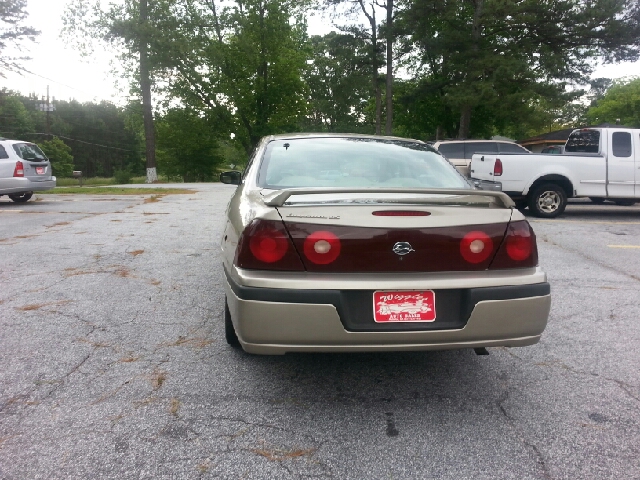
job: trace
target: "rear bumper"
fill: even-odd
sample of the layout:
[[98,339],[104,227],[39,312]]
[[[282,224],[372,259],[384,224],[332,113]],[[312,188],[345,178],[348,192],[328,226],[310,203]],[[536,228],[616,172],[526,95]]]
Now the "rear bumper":
[[478,188],[482,190],[493,191],[502,191],[502,183],[493,181],[474,179],[476,178],[471,178],[472,183]]
[[435,330],[354,331],[344,326],[350,322],[343,317],[351,315],[337,299],[341,292],[333,290],[301,290],[246,287],[239,285],[227,274],[224,284],[227,300],[236,332],[243,348],[249,353],[262,354],[283,354],[287,352],[300,352],[436,350],[498,346],[525,346],[537,343],[546,325],[550,307],[549,285],[545,282],[515,287],[478,288],[469,295],[472,304],[469,308],[463,327]]
[[42,191],[50,190],[56,187],[56,177],[51,177],[51,180],[33,181],[31,179],[22,177],[16,177],[4,181],[5,186],[0,189],[0,195],[16,194],[20,193]]

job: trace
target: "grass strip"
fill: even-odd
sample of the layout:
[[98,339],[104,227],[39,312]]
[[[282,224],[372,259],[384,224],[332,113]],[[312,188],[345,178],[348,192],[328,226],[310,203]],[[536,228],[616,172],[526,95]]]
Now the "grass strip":
[[195,190],[171,188],[153,188],[143,187],[139,188],[109,187],[57,187],[52,190],[36,192],[38,195],[43,194],[77,194],[100,195],[137,195],[154,194],[159,195],[182,194],[192,194],[197,193]]

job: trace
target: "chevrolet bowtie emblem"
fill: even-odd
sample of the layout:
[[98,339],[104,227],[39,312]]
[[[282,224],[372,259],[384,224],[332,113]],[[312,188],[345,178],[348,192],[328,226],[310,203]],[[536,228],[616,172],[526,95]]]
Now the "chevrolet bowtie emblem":
[[393,252],[397,254],[398,255],[403,256],[408,254],[411,252],[415,251],[410,244],[411,243],[405,242],[397,242],[393,247]]

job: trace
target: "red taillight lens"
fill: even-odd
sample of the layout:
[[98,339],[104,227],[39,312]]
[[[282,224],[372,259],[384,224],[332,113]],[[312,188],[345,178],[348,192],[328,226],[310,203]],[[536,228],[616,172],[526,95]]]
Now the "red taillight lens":
[[534,233],[527,221],[512,222],[508,227],[505,239],[490,267],[491,269],[535,267],[538,263],[538,258],[536,242]]
[[262,262],[271,263],[275,262],[283,258],[286,253],[289,246],[288,244],[288,240],[282,233],[274,229],[263,229],[250,238],[249,244],[251,251],[256,258]]
[[496,176],[501,176],[503,173],[503,165],[500,159],[498,158],[496,158],[494,165],[494,170],[493,175]]
[[337,259],[340,253],[341,245],[339,238],[334,234],[328,231],[316,231],[308,236],[305,240],[303,250],[307,259],[316,264],[323,265],[329,264]]
[[481,231],[473,231],[466,234],[460,242],[460,253],[465,260],[470,263],[475,264],[483,262],[491,256],[493,252],[493,241],[487,234]]
[[17,161],[15,166],[14,173],[13,177],[24,177],[24,167],[22,162],[21,161]]
[[303,271],[304,268],[287,232],[282,222],[269,220],[255,219],[244,231],[239,241],[236,253],[235,263],[239,268],[271,270]]
[[519,261],[526,260],[531,255],[532,249],[532,240],[529,232],[519,231],[512,233],[511,229],[506,239],[506,250],[508,255],[512,260]]

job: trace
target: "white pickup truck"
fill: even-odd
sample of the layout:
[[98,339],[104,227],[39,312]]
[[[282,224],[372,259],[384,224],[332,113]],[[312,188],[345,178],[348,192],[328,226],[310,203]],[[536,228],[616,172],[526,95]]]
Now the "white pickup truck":
[[619,205],[632,205],[640,200],[640,129],[610,127],[606,128],[586,128],[574,130],[566,142],[564,154],[473,154],[470,166],[470,179],[480,188],[490,190],[501,190],[508,194],[520,209],[527,207],[533,215],[546,218],[556,217],[564,211],[569,197],[587,197],[597,204],[609,199]]

